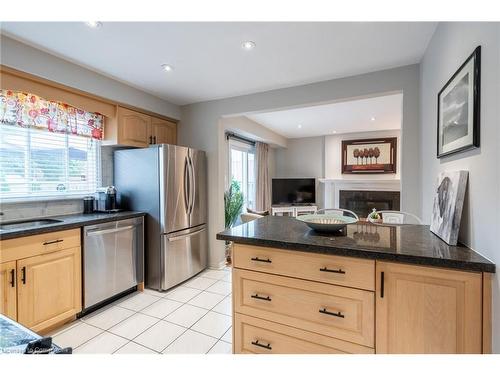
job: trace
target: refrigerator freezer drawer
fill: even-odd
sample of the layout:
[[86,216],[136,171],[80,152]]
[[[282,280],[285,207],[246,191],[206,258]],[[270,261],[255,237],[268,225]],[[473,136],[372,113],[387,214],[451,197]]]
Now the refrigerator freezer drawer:
[[161,285],[160,288],[164,290],[168,289],[188,279],[206,268],[207,262],[207,229],[205,225],[192,228],[163,236],[162,246],[163,258],[164,256]]

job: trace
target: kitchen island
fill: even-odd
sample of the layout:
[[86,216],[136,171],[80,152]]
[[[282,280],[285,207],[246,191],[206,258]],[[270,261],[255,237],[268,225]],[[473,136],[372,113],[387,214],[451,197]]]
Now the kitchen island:
[[360,222],[348,225],[343,231],[333,234],[317,233],[295,218],[268,216],[217,234],[219,240],[234,241],[233,250],[233,352],[240,353],[486,353],[491,350],[491,273],[495,271],[495,264],[463,245],[449,246],[429,231],[429,227],[421,225],[389,226]]

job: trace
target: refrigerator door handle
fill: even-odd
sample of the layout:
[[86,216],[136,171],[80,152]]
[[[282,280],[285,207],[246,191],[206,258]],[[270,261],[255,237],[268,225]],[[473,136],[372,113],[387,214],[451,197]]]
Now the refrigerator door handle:
[[196,187],[196,179],[195,175],[194,166],[191,156],[188,156],[190,161],[190,169],[191,173],[190,180],[190,186],[191,190],[190,195],[190,208],[189,212],[190,216],[192,214],[195,201]]
[[189,214],[190,204],[190,199],[189,194],[190,196],[190,179],[189,164],[188,157],[185,157],[184,168],[184,187],[183,185],[184,191],[184,201],[186,213]]
[[191,237],[200,233],[206,231],[206,227],[204,227],[200,229],[189,233],[175,236],[171,237],[168,237],[168,241],[170,242],[185,239]]

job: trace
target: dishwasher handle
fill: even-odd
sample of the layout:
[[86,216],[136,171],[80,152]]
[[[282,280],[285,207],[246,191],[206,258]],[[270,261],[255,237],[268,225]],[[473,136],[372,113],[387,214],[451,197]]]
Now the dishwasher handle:
[[116,228],[113,228],[101,230],[97,229],[95,230],[91,230],[87,231],[86,235],[88,236],[92,236],[106,234],[120,232],[133,229],[137,226],[131,225],[129,226],[120,227]]

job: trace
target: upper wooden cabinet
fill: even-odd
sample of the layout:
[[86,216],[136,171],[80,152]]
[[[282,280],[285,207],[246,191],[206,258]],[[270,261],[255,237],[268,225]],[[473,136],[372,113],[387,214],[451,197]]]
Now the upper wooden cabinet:
[[176,144],[177,140],[177,125],[173,122],[153,117],[151,127],[151,134],[153,138],[152,141],[153,144],[161,144],[165,143],[170,144]]
[[146,147],[150,144],[149,140],[151,124],[151,116],[136,112],[122,107],[118,107],[117,112],[118,136],[118,144],[140,147]]
[[138,147],[147,147],[151,144],[167,143],[172,144],[176,144],[176,123],[118,106],[115,119],[107,119],[105,124],[103,145],[118,145]]
[[0,313],[16,321],[17,308],[16,277],[16,261],[9,261],[11,262],[0,263]]
[[406,265],[387,262],[377,262],[376,323],[376,353],[423,353],[482,353],[482,274],[437,268]]

